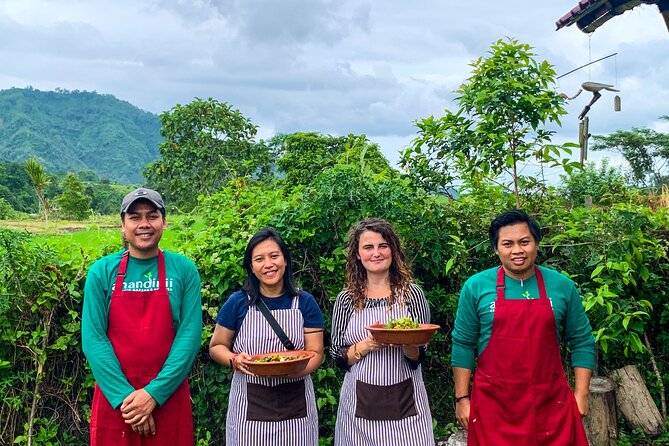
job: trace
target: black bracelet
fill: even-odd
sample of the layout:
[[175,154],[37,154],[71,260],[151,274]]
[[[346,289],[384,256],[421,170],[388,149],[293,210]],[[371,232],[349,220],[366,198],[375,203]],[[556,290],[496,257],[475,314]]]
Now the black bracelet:
[[459,397],[455,397],[454,400],[455,404],[456,404],[460,401],[464,399],[468,399],[470,398],[470,394],[467,394]]

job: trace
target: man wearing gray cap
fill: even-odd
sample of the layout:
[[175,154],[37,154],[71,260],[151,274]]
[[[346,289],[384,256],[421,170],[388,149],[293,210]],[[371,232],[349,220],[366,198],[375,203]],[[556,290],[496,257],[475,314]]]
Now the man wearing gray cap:
[[182,255],[159,249],[159,242],[167,225],[164,203],[160,194],[152,189],[140,188],[124,196],[121,207],[121,229],[125,249],[102,258],[91,266],[86,279],[82,317],[82,348],[89,362],[96,382],[91,410],[90,441],[91,446],[107,446],[123,444],[192,446],[194,442],[191,405],[187,376],[201,343],[202,322],[200,277],[194,263]]

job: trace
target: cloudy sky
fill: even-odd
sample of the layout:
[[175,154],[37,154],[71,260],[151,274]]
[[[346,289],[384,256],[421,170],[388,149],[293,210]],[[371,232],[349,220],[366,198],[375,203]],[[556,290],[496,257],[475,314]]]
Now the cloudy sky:
[[[613,93],[606,92],[590,112],[590,130],[595,135],[638,126],[665,129],[657,117],[669,114],[669,33],[656,6],[640,6],[608,22],[589,37],[574,26],[555,31],[555,22],[577,4],[577,0],[525,1],[470,1],[342,0],[236,0],[0,0],[0,89],[30,86],[44,91],[61,87],[110,94],[156,114],[194,99],[212,97],[232,104],[259,126],[259,137],[267,138],[278,132],[315,131],[333,135],[364,134],[379,145],[392,163],[416,135],[415,120],[432,115],[441,116],[445,108],[454,109],[453,92],[468,76],[472,60],[485,54],[495,40],[509,36],[533,46],[540,60],[547,59],[560,74],[615,52],[619,54],[561,79],[555,89],[573,95],[584,81],[611,83],[621,90],[622,112],[613,112]],[[588,92],[571,102],[555,141],[577,140],[577,115],[591,97]]]

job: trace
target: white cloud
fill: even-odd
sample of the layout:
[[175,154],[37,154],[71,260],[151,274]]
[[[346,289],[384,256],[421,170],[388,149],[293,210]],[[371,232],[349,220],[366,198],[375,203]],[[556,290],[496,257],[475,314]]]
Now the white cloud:
[[[316,131],[338,135],[363,132],[383,149],[392,163],[399,159],[398,151],[415,137],[414,121],[452,108],[453,91],[467,78],[473,59],[485,55],[491,43],[506,36],[534,45],[538,57],[554,64],[558,75],[616,51],[618,55],[560,79],[557,89],[572,95],[585,80],[612,83],[621,89],[622,111],[616,114],[612,107],[614,93],[606,92],[589,113],[592,134],[602,134],[625,128],[658,126],[658,116],[669,114],[669,59],[667,30],[655,6],[642,6],[611,20],[589,37],[572,26],[555,32],[555,21],[576,5],[578,0],[527,3],[519,0],[496,2],[478,0],[462,3],[428,0],[423,2],[354,0],[257,0],[117,0],[0,0],[0,88],[28,86],[48,90],[58,87],[112,94],[141,108],[158,113],[201,96],[229,102],[259,126],[265,138],[275,132]],[[568,112],[557,138],[576,140],[577,115],[590,98],[584,94],[567,105]]]

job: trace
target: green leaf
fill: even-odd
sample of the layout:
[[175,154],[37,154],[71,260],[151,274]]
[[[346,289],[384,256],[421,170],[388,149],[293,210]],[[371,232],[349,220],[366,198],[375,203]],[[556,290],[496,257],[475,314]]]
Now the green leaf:
[[639,274],[641,278],[645,281],[646,281],[649,279],[650,275],[648,268],[644,265],[642,265],[639,270]]
[[448,260],[443,273],[447,275],[453,266],[454,264],[454,259],[452,258]]
[[595,268],[591,274],[590,279],[591,277],[591,279],[596,277],[599,276],[599,275],[605,267],[606,266],[601,264]]

